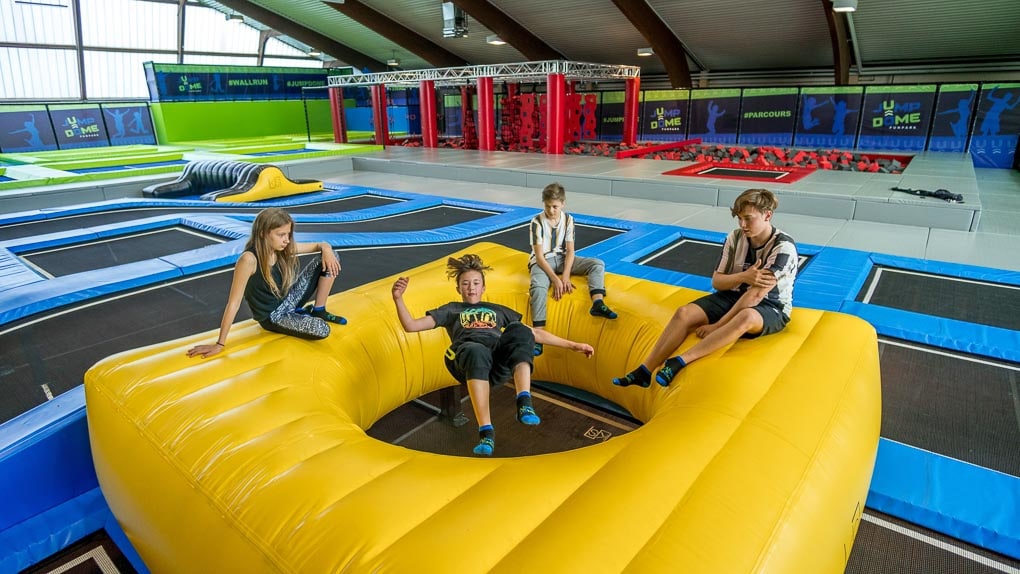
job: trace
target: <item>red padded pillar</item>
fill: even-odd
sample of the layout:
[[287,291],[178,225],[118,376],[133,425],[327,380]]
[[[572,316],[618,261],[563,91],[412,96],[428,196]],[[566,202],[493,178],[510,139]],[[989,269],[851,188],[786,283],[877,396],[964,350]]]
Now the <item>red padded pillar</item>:
[[378,145],[389,145],[388,124],[387,101],[386,87],[382,84],[378,84],[371,87],[375,143]]
[[478,99],[478,126],[479,142],[478,149],[484,151],[491,151],[495,150],[495,123],[494,104],[493,81],[493,77],[481,77],[477,79]]
[[632,146],[636,144],[638,121],[638,111],[640,88],[640,78],[630,78],[626,80],[624,110],[624,118],[622,142],[625,145]]
[[547,130],[547,141],[546,154],[563,154],[566,109],[565,108],[565,80],[563,74],[549,74],[547,81],[547,118],[546,122]]
[[419,94],[423,147],[430,148],[434,148],[438,147],[437,115],[436,110],[436,94],[433,80],[424,80],[420,82]]
[[343,103],[344,102],[342,88],[337,87],[328,89],[329,95],[333,130],[335,143],[347,143],[348,141],[346,130],[346,124]]

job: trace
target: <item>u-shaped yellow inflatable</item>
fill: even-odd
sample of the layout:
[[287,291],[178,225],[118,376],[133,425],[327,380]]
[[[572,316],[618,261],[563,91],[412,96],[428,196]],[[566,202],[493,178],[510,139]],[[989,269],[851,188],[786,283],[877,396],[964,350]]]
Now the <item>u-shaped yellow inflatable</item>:
[[[86,374],[88,420],[96,468],[105,497],[138,552],[154,572],[297,572],[315,574],[334,572],[533,572],[842,573],[863,509],[879,438],[880,396],[876,335],[867,323],[847,315],[798,308],[783,333],[737,343],[689,366],[668,390],[613,387],[609,382],[639,362],[674,309],[700,293],[612,274],[607,280],[618,321],[592,318],[584,289],[550,307],[550,330],[596,346],[595,359],[549,347],[536,362],[536,377],[592,391],[620,404],[646,422],[641,428],[594,446],[543,456],[501,459],[451,457],[409,450],[368,438],[364,430],[389,411],[418,396],[453,383],[441,360],[448,342],[443,329],[408,335],[400,329],[390,296],[391,277],[332,297],[329,304],[351,319],[325,340],[312,342],[266,332],[251,321],[235,326],[226,352],[206,360],[185,358],[187,347],[210,339],[210,333],[114,355]],[[526,254],[490,244],[469,248],[497,270],[487,275],[487,299],[523,310],[527,308]],[[410,271],[411,285],[405,298],[414,316],[457,297],[452,283],[444,277],[444,259]]]

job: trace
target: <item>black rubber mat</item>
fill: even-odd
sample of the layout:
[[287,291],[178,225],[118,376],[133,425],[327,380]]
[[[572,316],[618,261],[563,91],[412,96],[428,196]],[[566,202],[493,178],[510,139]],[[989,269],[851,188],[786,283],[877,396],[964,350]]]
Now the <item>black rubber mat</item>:
[[[89,303],[85,306],[46,313],[0,327],[0,387],[5,391],[0,403],[0,423],[8,420],[46,401],[44,384],[55,397],[81,384],[84,372],[98,360],[118,352],[213,329],[218,326],[230,285],[231,274],[229,267],[217,273],[167,283]],[[477,242],[488,241],[524,251],[529,250],[527,224],[495,234],[454,243],[382,248],[340,249],[343,271],[334,285],[334,292],[346,290],[432,261]],[[577,237],[579,249],[617,234],[617,230],[578,226]],[[250,313],[246,305],[242,305],[235,321],[250,319]],[[451,283],[451,300],[456,296]]]
[[868,509],[860,524],[844,574],[901,574],[906,572],[929,574],[1000,574],[1004,572],[1016,572],[1020,565],[1019,561],[972,546],[960,541]]
[[[490,398],[490,411],[496,437],[495,458],[539,455],[565,451],[600,443],[637,428],[632,422],[593,410],[585,404],[562,397],[553,398],[539,391],[533,391],[533,404],[542,421],[539,426],[526,426],[516,421],[515,390],[511,384],[492,387]],[[419,406],[410,403],[399,407],[381,419],[367,431],[369,435],[381,440],[398,435],[388,441],[415,450],[457,456],[474,456],[471,451],[478,442],[477,426],[469,399],[462,402],[463,413],[467,418],[466,424],[457,427],[421,413],[428,413]],[[441,369],[441,357],[436,357],[436,361]]]
[[478,220],[495,214],[496,212],[485,211],[447,206],[439,206],[431,208],[376,219],[353,222],[327,223],[304,223],[296,224],[296,229],[301,232],[389,232],[430,230]]
[[911,343],[883,340],[879,345],[882,380],[882,436],[900,442],[1015,476],[1020,476],[1020,408],[1016,395],[1020,373],[1016,364],[995,363],[982,358],[928,348]]
[[[638,262],[643,265],[700,276],[711,277],[719,263],[722,253],[722,244],[718,244],[694,240],[684,239],[661,248]],[[797,271],[803,271],[810,261],[810,257],[801,255]]]
[[[0,241],[123,222],[163,215],[190,213],[257,213],[264,207],[233,207],[228,203],[220,203],[206,207],[161,207],[120,209],[14,224],[0,225]],[[285,209],[292,214],[338,213],[372,208],[404,201],[399,199],[366,194],[352,197],[302,205],[289,206]]]
[[701,276],[711,277],[719,263],[722,252],[722,245],[698,241],[683,240],[664,247],[645,258],[641,260],[641,264],[663,269]]
[[1020,330],[1020,288],[992,283],[959,280],[955,278],[911,272],[875,266],[856,300],[873,304],[952,319],[1013,330]]
[[178,226],[99,240],[59,248],[23,253],[21,257],[52,276],[56,277],[140,261],[148,260],[203,247],[222,241],[213,236]]
[[21,574],[133,574],[137,572],[119,548],[103,529],[87,536],[55,554],[22,571]]

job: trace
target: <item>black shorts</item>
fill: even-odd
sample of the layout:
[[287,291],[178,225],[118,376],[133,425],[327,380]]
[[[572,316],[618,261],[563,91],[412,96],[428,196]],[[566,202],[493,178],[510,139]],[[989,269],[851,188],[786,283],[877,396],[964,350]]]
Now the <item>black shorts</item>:
[[493,385],[501,384],[511,379],[514,367],[523,362],[533,367],[534,336],[531,329],[518,321],[507,326],[493,349],[478,342],[465,342],[447,351],[445,358],[445,364],[448,370],[455,379],[463,384],[469,379],[487,380]]
[[[741,298],[741,293],[734,291],[717,291],[692,302],[703,310],[708,318],[709,325],[718,322],[737,302]],[[764,300],[752,308],[761,315],[763,323],[762,331],[758,333],[744,333],[743,338],[753,338],[776,333],[784,329],[789,320],[782,312],[769,302]]]

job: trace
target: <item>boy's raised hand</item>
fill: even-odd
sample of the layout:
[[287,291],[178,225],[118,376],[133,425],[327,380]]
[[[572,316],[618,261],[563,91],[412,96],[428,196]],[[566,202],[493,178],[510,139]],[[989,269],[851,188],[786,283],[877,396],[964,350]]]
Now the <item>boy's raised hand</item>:
[[392,286],[391,293],[394,300],[400,299],[406,290],[409,282],[409,277],[399,277]]

